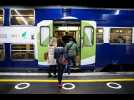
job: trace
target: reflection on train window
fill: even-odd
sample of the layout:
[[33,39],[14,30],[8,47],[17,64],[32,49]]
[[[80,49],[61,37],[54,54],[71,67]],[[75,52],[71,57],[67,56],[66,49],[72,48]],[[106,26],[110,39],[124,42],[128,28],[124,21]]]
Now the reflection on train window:
[[11,47],[11,58],[15,60],[30,60],[34,59],[34,45],[32,44],[12,44]]
[[3,11],[4,10],[0,9],[0,25],[3,25],[3,15],[4,17]]
[[96,31],[96,42],[99,43],[103,43],[103,30],[104,32],[103,28],[97,28]]
[[34,25],[35,18],[34,14],[34,10],[27,10],[29,9],[25,10],[27,9],[23,10],[12,9],[10,15],[10,24],[13,25]]
[[0,61],[4,60],[4,47],[1,43],[0,46]]
[[84,27],[84,44],[83,42],[84,46],[92,46],[93,44],[93,39],[94,41],[93,36],[93,28],[91,27]]
[[48,46],[49,36],[50,32],[50,28],[46,26],[39,27],[41,28],[40,31],[41,29],[40,34],[40,45],[44,46]]
[[110,34],[110,42],[113,43],[122,43],[131,44],[132,42],[132,29],[130,28],[112,28]]

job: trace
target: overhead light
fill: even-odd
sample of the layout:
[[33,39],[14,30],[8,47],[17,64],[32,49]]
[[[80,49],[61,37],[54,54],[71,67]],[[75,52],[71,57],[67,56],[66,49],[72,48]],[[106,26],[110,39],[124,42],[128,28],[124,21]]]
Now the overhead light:
[[123,32],[123,30],[120,30],[120,32]]
[[78,27],[72,27],[68,26],[70,27],[64,26],[60,26],[62,27],[58,27],[58,30],[68,30],[66,31],[73,30],[71,31],[75,30],[73,31],[78,30]]
[[65,16],[60,19],[78,19],[78,18],[71,16]]
[[121,10],[116,10],[115,15],[119,15],[120,11]]
[[0,16],[0,20],[2,20],[4,18]]
[[29,19],[33,19],[33,17],[28,17]]
[[98,32],[101,33],[103,32],[103,29],[98,29]]

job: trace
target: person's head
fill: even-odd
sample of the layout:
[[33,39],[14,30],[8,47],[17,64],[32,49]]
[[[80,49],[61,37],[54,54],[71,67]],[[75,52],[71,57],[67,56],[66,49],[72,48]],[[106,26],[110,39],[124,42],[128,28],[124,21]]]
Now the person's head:
[[50,46],[57,46],[57,38],[54,37],[50,40],[49,45]]

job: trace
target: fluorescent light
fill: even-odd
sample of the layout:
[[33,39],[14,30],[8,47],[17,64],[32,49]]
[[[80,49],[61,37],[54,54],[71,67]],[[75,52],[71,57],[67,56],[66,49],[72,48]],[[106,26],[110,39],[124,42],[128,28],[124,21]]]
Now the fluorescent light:
[[72,27],[62,26],[57,28],[59,29],[57,30],[78,30],[78,27]]
[[33,17],[28,17],[29,19],[33,19]]
[[120,32],[123,32],[123,30],[120,30]]
[[98,32],[101,33],[103,32],[103,29],[98,29]]
[[119,15],[120,11],[121,10],[116,10],[115,15]]
[[78,19],[78,18],[71,16],[65,16],[60,19]]
[[4,18],[0,16],[0,20],[2,20]]

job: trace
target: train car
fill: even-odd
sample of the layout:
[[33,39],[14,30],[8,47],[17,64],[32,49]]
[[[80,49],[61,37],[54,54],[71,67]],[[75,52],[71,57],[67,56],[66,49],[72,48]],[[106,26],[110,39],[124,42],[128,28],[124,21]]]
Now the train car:
[[[76,60],[77,64],[76,69],[80,69],[80,70],[84,69],[94,71],[94,70],[99,71],[108,71],[115,68],[115,69],[126,70],[130,68],[132,72],[133,68],[134,70],[133,66],[128,65],[133,65],[134,57],[134,33],[133,29],[134,23],[133,18],[134,14],[134,10],[129,9],[123,10],[125,9],[99,9],[95,8],[75,7],[43,7],[27,8],[23,8],[3,7],[0,11],[0,68],[3,69],[11,68],[12,69],[16,68],[23,69],[27,68],[30,69],[36,68],[34,69],[47,69],[49,65],[45,55],[48,51],[48,43],[52,37],[60,38],[64,36],[72,36],[76,41],[79,49],[79,53]],[[113,65],[119,65],[117,66],[111,66]]]

